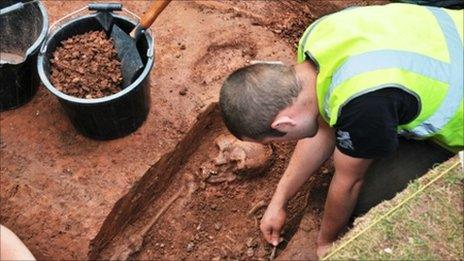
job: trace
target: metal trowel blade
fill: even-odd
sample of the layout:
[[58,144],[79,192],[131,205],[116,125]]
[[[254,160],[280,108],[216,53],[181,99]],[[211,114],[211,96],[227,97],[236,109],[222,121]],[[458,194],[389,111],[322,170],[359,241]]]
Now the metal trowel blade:
[[135,40],[131,37],[118,26],[114,23],[111,33],[111,37],[113,40],[119,58],[121,62],[123,81],[123,88],[129,86],[138,75],[140,71],[144,66],[140,55],[136,46]]
[[111,26],[113,23],[113,16],[111,13],[107,12],[98,12],[98,13],[96,17],[99,22],[107,33],[108,34],[109,34],[111,27]]

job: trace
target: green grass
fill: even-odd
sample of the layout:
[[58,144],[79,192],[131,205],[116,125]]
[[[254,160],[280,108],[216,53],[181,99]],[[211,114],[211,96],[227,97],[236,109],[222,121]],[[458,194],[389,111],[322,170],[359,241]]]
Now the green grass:
[[[422,189],[426,184],[458,162],[458,156],[433,169],[423,177],[412,183],[392,200],[384,202],[356,221],[355,227],[333,246],[327,256],[329,260],[464,260],[464,230],[463,224],[464,203],[464,173],[459,164],[433,183],[386,217],[382,218],[386,213],[416,192]],[[359,233],[367,228],[363,233]]]

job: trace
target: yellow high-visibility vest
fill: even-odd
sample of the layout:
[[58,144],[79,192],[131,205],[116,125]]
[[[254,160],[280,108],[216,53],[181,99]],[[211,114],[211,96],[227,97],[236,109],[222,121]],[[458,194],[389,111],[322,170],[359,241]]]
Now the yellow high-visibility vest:
[[464,20],[463,11],[406,4],[389,4],[382,6],[374,6],[351,8],[323,17],[312,24],[305,32],[299,43],[298,54],[298,63],[310,58],[318,66],[317,87],[318,104],[321,114],[330,126],[334,126],[343,106],[360,95],[388,87],[399,88],[415,96],[418,100],[420,106],[418,115],[410,122],[397,128],[399,133],[417,139],[431,139],[453,152],[462,150],[464,146],[464,108],[463,99],[464,89],[463,70],[464,51],[463,40]]

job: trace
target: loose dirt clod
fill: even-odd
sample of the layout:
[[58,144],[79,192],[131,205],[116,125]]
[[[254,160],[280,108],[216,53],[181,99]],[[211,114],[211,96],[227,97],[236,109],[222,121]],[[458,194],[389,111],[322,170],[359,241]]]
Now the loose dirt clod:
[[252,257],[254,256],[254,252],[253,248],[248,248],[246,252],[246,255],[251,258]]
[[187,88],[183,88],[179,91],[179,95],[184,96],[187,94],[188,89]]
[[221,223],[216,223],[214,226],[217,231],[219,231],[221,229],[222,225]]
[[188,251],[186,252],[191,252],[192,251],[194,247],[194,243],[192,242],[190,242],[187,246],[186,250]]
[[121,90],[122,77],[121,66],[112,40],[107,37],[104,31],[93,31],[83,34],[74,36],[66,40],[62,41],[61,46],[56,49],[51,60],[51,82],[59,91],[76,97],[89,99],[94,98],[99,98],[115,94]]

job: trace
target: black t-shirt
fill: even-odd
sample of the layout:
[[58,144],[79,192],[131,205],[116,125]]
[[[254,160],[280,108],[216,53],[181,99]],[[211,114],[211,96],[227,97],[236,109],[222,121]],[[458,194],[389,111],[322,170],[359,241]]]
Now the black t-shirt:
[[343,153],[352,157],[374,159],[388,156],[396,150],[398,146],[398,141],[397,126],[410,122],[418,115],[419,105],[417,98],[411,94],[403,90],[396,88],[384,88],[379,90],[362,95],[352,100],[343,106],[339,117],[335,126],[336,132],[336,147]]

